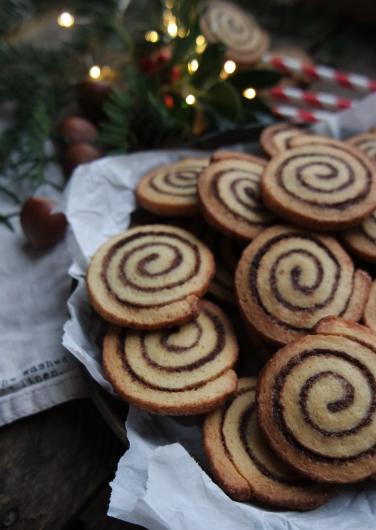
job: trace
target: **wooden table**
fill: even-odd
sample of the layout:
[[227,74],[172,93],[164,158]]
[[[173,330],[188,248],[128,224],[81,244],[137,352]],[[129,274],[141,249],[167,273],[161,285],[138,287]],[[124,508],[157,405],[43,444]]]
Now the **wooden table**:
[[110,491],[108,484],[114,476],[118,460],[124,452],[124,447],[107,425],[90,399],[82,399],[64,404],[44,412],[16,422],[1,429],[0,434],[0,529],[7,528],[14,530],[134,530],[142,528],[106,516]]

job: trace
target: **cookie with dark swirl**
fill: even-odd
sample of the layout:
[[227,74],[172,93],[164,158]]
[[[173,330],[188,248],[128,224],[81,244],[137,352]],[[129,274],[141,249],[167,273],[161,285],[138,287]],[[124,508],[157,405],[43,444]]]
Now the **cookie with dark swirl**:
[[291,148],[275,156],[268,164],[262,176],[260,188],[262,197],[267,207],[279,215],[301,226],[318,231],[342,229],[354,226],[370,215],[376,207],[376,168],[367,156],[359,150],[344,142],[316,136],[301,135],[293,137],[290,141]]
[[96,311],[106,320],[113,323],[139,329],[158,329],[183,323],[197,316],[200,310],[200,299],[207,290],[215,271],[215,262],[212,254],[206,246],[190,233],[177,227],[156,224],[135,227],[112,238],[98,249],[91,261],[87,275],[87,287],[91,303]]
[[341,235],[345,243],[354,254],[368,262],[376,263],[376,209],[371,214],[371,215],[362,221],[360,225],[345,231]]
[[315,480],[333,483],[349,483],[364,479],[376,473],[376,334],[364,326],[333,317],[327,317],[318,324],[315,330],[317,334],[304,337],[279,350],[264,368],[259,381],[257,400],[260,425],[267,440],[278,455],[300,472]]
[[271,157],[276,155],[289,149],[292,138],[304,134],[302,130],[287,123],[278,123],[264,128],[260,137],[260,143],[265,152]]
[[242,9],[234,3],[222,0],[211,0],[206,3],[200,19],[200,24],[201,30],[209,43],[222,42],[226,47],[226,58],[246,65],[257,63],[269,46],[269,36],[258,25],[255,19],[247,12]]
[[201,174],[198,181],[198,192],[200,207],[206,221],[219,231],[229,236],[245,241],[252,239],[273,222],[275,216],[266,209],[261,200],[259,189],[260,180],[266,163],[263,159],[251,155],[241,154],[234,152],[220,152],[214,155],[213,161]]
[[103,352],[103,364],[106,375],[118,394],[127,401],[147,411],[159,414],[189,415],[207,412],[221,405],[236,389],[237,377],[232,368],[237,360],[238,348],[236,336],[228,319],[217,306],[207,301],[202,301],[202,311],[193,321],[172,329],[157,331],[138,331],[115,327],[111,328],[105,337]]
[[365,308],[363,319],[366,326],[376,332],[376,281],[374,281],[370,290],[369,295]]
[[235,500],[242,501],[254,499],[271,505],[299,510],[311,509],[324,503],[330,497],[330,488],[315,484],[308,480],[288,466],[269,448],[263,436],[258,423],[256,411],[256,378],[243,378],[239,380],[235,397],[220,408],[206,416],[203,427],[203,442],[206,455],[212,475],[225,492]]
[[219,232],[213,229],[205,223],[195,221],[195,226],[192,227],[192,232],[212,251],[215,256],[216,264],[216,272],[208,290],[208,294],[212,295],[218,301],[236,305],[235,288],[235,270],[241,255],[244,245],[237,241],[226,237]]
[[278,345],[286,344],[310,332],[319,320],[328,315],[340,316],[356,322],[361,319],[367,298],[371,280],[365,272],[355,269],[351,259],[337,241],[331,237],[304,231],[295,227],[279,225],[266,230],[261,234],[246,248],[238,265],[235,278],[236,293],[242,314],[248,325],[270,343]]
[[199,212],[197,197],[197,180],[199,175],[202,171],[209,163],[209,158],[190,158],[181,160],[177,162],[159,167],[146,174],[140,181],[136,189],[136,196],[138,203],[145,209],[160,216],[189,216],[194,215]]
[[353,136],[346,141],[351,145],[356,147],[368,155],[373,162],[376,163],[376,133],[364,133]]

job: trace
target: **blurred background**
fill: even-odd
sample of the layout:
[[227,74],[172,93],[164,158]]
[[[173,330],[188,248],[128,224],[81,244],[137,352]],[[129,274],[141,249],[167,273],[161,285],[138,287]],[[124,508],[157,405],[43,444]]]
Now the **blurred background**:
[[[308,123],[325,120],[331,113],[350,107],[371,91],[376,90],[375,1],[359,0],[356,4],[348,0],[262,0],[226,2],[190,0],[61,0],[2,0],[0,7],[1,26],[0,53],[0,198],[5,205],[0,211],[0,221],[11,228],[25,199],[41,190],[60,191],[76,165],[105,155],[161,147],[190,146],[211,148],[226,143],[256,139],[261,127],[279,119]],[[253,42],[253,55],[235,55],[239,42],[244,51],[245,42]],[[222,12],[220,22],[213,7],[219,5]],[[333,68],[324,74],[316,65]],[[354,80],[342,72],[364,76]],[[64,178],[56,170],[56,165],[63,170]]]

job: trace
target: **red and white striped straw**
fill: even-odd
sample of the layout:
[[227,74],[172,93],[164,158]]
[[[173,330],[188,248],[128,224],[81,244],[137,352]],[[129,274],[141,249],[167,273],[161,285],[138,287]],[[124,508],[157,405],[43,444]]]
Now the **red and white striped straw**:
[[334,118],[332,113],[318,110],[312,110],[310,111],[302,109],[287,105],[280,105],[274,107],[271,109],[274,114],[280,118],[286,119],[298,123],[317,123],[323,121],[328,121]]
[[294,58],[288,57],[275,56],[269,53],[263,56],[263,62],[274,67],[276,69],[283,72],[302,73],[311,79],[324,81],[350,89],[366,92],[376,92],[376,81],[365,76],[353,73],[347,73],[328,67],[320,65],[315,65],[307,64]]
[[301,105],[307,105],[313,107],[334,111],[343,110],[350,108],[356,105],[356,101],[321,92],[306,91],[298,88],[277,86],[270,89],[266,94],[269,97],[289,103]]

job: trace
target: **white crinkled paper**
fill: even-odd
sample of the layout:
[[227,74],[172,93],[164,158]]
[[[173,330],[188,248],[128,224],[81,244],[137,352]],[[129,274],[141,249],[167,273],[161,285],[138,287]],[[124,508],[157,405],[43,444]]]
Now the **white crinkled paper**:
[[[201,445],[199,418],[178,419],[151,415],[131,407],[126,424],[130,447],[121,459],[113,483],[108,515],[141,525],[151,530],[324,530],[334,527],[343,530],[374,530],[376,526],[376,481],[345,488],[323,507],[305,513],[268,510],[259,506],[232,501],[209,477],[202,469],[205,465]],[[84,276],[88,260],[97,247],[113,235],[127,228],[131,213],[135,207],[133,190],[140,177],[150,169],[159,165],[174,161],[181,156],[195,153],[175,150],[147,152],[104,159],[82,166],[74,173],[66,194],[65,209],[71,225],[69,245],[73,258],[70,274],[78,281],[78,286],[69,301],[70,320],[65,324],[63,343],[85,366],[95,380],[111,393],[111,386],[104,378],[101,365],[101,353],[98,340],[102,332],[102,323],[90,307],[85,289]],[[376,124],[376,94],[365,99],[358,107],[339,114],[329,125],[333,135],[361,132]]]

